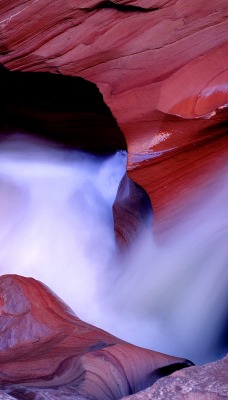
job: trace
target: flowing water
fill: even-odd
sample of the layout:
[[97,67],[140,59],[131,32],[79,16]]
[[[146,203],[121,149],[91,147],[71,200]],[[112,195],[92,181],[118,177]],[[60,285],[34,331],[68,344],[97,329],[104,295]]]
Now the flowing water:
[[76,151],[63,150],[49,143],[30,139],[22,135],[16,135],[9,140],[0,143],[0,274],[15,273],[36,278],[45,283],[67,303],[71,306],[79,317],[137,345],[188,358],[197,363],[201,363],[221,357],[228,348],[224,338],[228,306],[228,247],[227,243],[228,223],[227,201],[228,197],[227,180],[228,174],[225,168],[212,180],[211,189],[173,230],[170,240],[163,244],[156,244],[150,231],[145,232],[133,247],[132,253],[126,260],[117,258],[113,231],[112,208],[119,182],[126,169],[126,152],[118,152],[108,157],[101,157]]

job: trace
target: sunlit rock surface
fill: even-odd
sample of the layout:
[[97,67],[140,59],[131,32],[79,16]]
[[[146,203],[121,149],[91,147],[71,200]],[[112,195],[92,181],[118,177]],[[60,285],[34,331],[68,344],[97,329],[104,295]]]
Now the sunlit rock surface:
[[227,141],[225,123],[227,116],[227,62],[228,46],[227,41],[228,19],[228,5],[226,0],[216,0],[205,4],[204,0],[187,2],[182,0],[127,1],[123,0],[101,1],[94,0],[69,2],[49,0],[40,0],[33,2],[15,0],[1,4],[1,19],[0,62],[10,70],[33,71],[49,71],[55,73],[83,77],[96,84],[115,117],[125,136],[129,152],[128,163],[128,175],[147,191],[151,199],[155,216],[155,223],[158,230],[163,230],[169,226],[184,209],[191,207],[192,201],[191,196],[195,187],[206,185],[208,176],[227,158]]
[[1,334],[0,373],[0,388],[13,396],[21,392],[22,398],[37,398],[25,392],[38,393],[43,391],[49,394],[48,388],[52,389],[49,398],[53,395],[80,396],[75,398],[91,398],[99,400],[118,399],[126,395],[137,392],[150,385],[158,379],[179,369],[192,365],[186,360],[166,355],[134,346],[82,321],[59,299],[43,284],[31,278],[26,278],[16,275],[3,275],[0,279],[0,310],[1,314],[0,325]]
[[179,371],[174,373],[168,377],[162,379],[155,383],[152,387],[131,396],[123,398],[126,400],[198,400],[213,400],[228,399],[228,381],[227,377],[228,359],[228,355],[223,359],[203,366],[191,367],[184,371]]

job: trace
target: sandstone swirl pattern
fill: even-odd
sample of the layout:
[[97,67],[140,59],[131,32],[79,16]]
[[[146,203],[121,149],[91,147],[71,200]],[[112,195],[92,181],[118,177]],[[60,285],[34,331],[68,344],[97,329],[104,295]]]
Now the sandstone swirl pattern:
[[6,275],[0,277],[0,329],[1,333],[0,374],[0,387],[13,396],[25,398],[36,398],[32,393],[37,393],[37,398],[44,393],[48,396],[67,396],[80,399],[84,397],[98,400],[119,399],[125,395],[135,393],[150,385],[161,377],[192,364],[186,360],[151,351],[131,345],[101,330],[82,321],[58,298],[44,285],[34,279],[13,275]]

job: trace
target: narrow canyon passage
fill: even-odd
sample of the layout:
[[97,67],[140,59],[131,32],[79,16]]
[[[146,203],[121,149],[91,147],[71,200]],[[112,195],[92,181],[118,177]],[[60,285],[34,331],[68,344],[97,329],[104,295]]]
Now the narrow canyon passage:
[[[0,274],[13,273],[35,277],[45,283],[67,303],[71,306],[79,317],[137,345],[191,359],[198,364],[221,357],[227,350],[225,339],[227,307],[227,248],[226,244],[227,230],[227,169],[221,165],[221,172],[212,178],[212,191],[203,198],[199,198],[196,190],[196,207],[186,214],[173,229],[168,240],[163,245],[156,242],[150,227],[145,230],[131,248],[131,253],[121,259],[117,257],[113,226],[112,207],[119,183],[126,170],[126,146],[120,130],[96,90],[87,87],[89,83],[80,79],[73,90],[74,79],[70,79],[70,85],[66,91],[67,76],[60,86],[58,81],[65,78],[49,76],[39,77],[38,82],[29,74],[15,74],[11,76],[5,71],[4,85],[16,89],[15,96],[10,91],[3,105],[4,117],[2,121],[0,151],[1,233]],[[31,85],[25,84],[26,79],[31,79]],[[23,87],[29,88],[29,92],[22,91]],[[71,93],[71,100],[67,100],[67,94]],[[58,92],[56,86],[63,88]]]

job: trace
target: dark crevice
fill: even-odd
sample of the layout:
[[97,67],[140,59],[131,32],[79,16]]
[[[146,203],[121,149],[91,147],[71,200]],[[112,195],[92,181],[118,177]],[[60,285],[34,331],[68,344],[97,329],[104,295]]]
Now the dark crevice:
[[88,8],[83,8],[84,11],[91,12],[96,10],[105,9],[114,9],[121,12],[131,13],[136,12],[146,13],[159,10],[160,8],[155,7],[149,8],[148,9],[138,6],[125,4],[121,4],[115,3],[109,0],[105,0],[101,1],[92,7]]
[[9,394],[9,395],[18,400],[35,400],[36,398],[36,393],[29,391],[25,388],[17,388],[19,389],[15,389],[7,393]]
[[0,67],[0,84],[1,88],[0,111],[1,116],[0,121],[0,141],[16,133],[22,133],[31,135],[51,141],[66,148],[86,151],[101,154],[108,154],[117,150],[126,149],[126,144],[125,139],[118,125],[109,108],[105,103],[102,95],[99,91],[96,85],[82,78],[53,74],[45,72],[31,72],[9,71],[3,67]]
[[177,363],[162,367],[156,370],[152,373],[150,377],[151,379],[150,385],[151,385],[157,381],[157,380],[170,375],[173,373],[182,369],[194,366],[195,364],[188,360],[185,360],[185,361],[181,363]]

